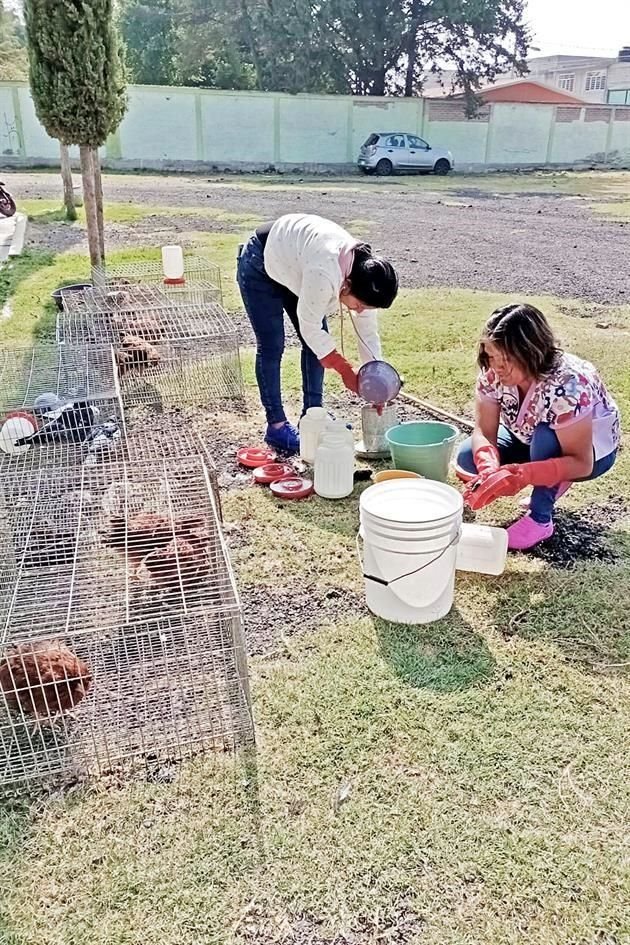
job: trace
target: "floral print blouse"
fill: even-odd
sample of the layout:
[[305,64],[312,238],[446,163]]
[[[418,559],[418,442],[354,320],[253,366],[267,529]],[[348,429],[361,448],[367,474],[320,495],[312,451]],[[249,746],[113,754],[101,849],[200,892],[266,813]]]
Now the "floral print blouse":
[[500,404],[502,424],[523,443],[530,444],[535,428],[540,424],[547,424],[555,431],[591,416],[593,421],[593,443],[596,460],[607,456],[618,448],[620,440],[620,420],[618,408],[593,364],[565,352],[555,370],[533,382],[522,402],[517,387],[503,386],[492,369],[482,370],[477,381],[477,397],[482,400],[489,400]]

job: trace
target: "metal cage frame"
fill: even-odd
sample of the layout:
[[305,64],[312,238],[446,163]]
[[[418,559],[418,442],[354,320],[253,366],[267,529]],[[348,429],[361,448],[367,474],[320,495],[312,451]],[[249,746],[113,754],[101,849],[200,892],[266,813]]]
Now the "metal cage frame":
[[235,324],[217,300],[205,301],[192,293],[190,298],[184,295],[172,296],[166,293],[158,286],[139,284],[114,288],[110,286],[62,292],[63,309],[57,316],[57,343],[70,345],[109,344],[117,343],[126,335],[131,334],[153,343],[202,337],[219,339],[224,337],[229,347],[231,339],[238,334]]
[[[23,478],[19,500],[5,496],[0,535],[3,558],[0,588],[0,782],[47,775],[77,764],[86,773],[102,773],[105,764],[144,752],[181,757],[209,746],[236,747],[254,739],[241,605],[221,525],[212,479],[201,456],[139,465],[123,461],[90,468],[44,469]],[[189,663],[179,661],[175,681],[164,678],[169,656],[125,661],[125,654],[147,650],[142,640],[152,638],[157,646],[176,628]],[[134,715],[150,702],[157,687],[170,693],[159,712],[147,715],[132,739],[117,732],[129,674],[136,680],[128,696]],[[38,656],[40,646],[57,646],[74,658],[61,681],[46,683],[50,649]],[[70,696],[80,680],[71,677],[74,664],[89,667],[93,694],[76,706]],[[18,658],[36,663],[25,683],[5,670]],[[187,688],[201,694],[212,710],[202,710],[187,702]],[[64,712],[51,708],[50,694],[66,703]],[[173,700],[189,708],[173,714]],[[204,666],[216,681],[215,691],[204,674]],[[117,661],[104,659],[116,644]],[[106,719],[119,719],[109,730]],[[111,681],[103,687],[103,673]]]

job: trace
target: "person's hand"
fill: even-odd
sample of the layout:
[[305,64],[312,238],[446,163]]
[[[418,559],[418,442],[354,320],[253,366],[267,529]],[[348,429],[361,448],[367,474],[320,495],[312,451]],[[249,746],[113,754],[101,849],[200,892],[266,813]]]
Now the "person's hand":
[[343,356],[335,350],[324,358],[322,358],[320,362],[324,368],[335,370],[341,377],[345,387],[354,394],[358,394],[358,380],[357,375],[352,366]]
[[527,484],[522,475],[523,466],[514,464],[501,467],[497,470],[492,470],[481,474],[466,487],[464,494],[464,501],[472,510],[476,511],[485,507],[500,498],[514,496],[524,488]]
[[500,468],[500,455],[497,447],[490,444],[486,444],[475,451],[473,456],[475,465],[478,475],[490,472],[494,472]]
[[476,511],[487,506],[499,498],[513,496],[528,486],[539,486],[552,487],[558,485],[565,477],[566,457],[521,464],[512,464],[500,467],[499,470],[483,473],[467,485],[464,495],[464,500],[471,509]]

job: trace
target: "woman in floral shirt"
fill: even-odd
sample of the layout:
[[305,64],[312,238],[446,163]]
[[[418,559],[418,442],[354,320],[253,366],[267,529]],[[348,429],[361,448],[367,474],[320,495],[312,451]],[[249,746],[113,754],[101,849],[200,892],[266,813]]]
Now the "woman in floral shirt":
[[560,350],[545,316],[534,306],[515,303],[495,311],[487,322],[480,342],[478,360],[481,371],[477,382],[475,431],[459,450],[457,462],[459,477],[468,483],[465,494],[466,503],[473,509],[480,509],[501,497],[515,495],[527,486],[534,486],[527,514],[508,529],[509,547],[514,550],[526,550],[551,537],[554,530],[553,517],[555,501],[575,482],[595,479],[609,470],[615,462],[620,440],[619,411],[594,366],[588,362]]

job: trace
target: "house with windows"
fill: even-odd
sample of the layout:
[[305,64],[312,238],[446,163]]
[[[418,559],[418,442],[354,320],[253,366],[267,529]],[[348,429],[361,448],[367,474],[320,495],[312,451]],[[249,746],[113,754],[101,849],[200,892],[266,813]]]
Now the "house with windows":
[[529,77],[556,87],[589,102],[621,105],[630,104],[630,47],[623,47],[616,58],[602,58],[578,56],[556,56],[535,58],[529,61]]
[[[516,101],[549,101],[549,97],[544,97],[543,88],[554,89],[581,102],[616,105],[630,105],[630,46],[620,50],[617,58],[606,58],[560,55],[534,58],[528,61],[529,71],[527,77],[520,77],[512,72],[498,79],[494,86],[484,89],[482,94],[485,100],[490,101],[487,95],[492,87],[503,88],[502,96],[493,100],[506,100],[505,95],[518,96],[509,100]],[[440,76],[428,76],[423,92],[426,97],[449,97],[452,93],[456,74],[449,72]]]

